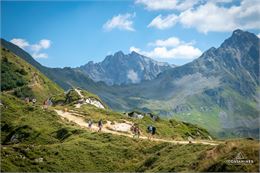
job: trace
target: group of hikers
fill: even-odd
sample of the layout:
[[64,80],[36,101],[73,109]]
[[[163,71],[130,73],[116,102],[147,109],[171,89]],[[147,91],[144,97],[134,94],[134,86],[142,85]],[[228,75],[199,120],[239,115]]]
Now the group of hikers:
[[[98,122],[98,132],[100,132],[101,131],[103,126],[103,122],[101,118]],[[88,128],[91,129],[93,124],[93,121],[90,119],[88,122]]]
[[35,105],[37,101],[36,98],[31,98],[27,97],[24,99],[25,103],[29,103],[32,102],[33,104],[34,105]]
[[[140,134],[140,127],[139,129],[138,124],[135,123],[131,128],[131,130],[133,134],[133,138],[139,138]],[[153,137],[156,133],[156,127],[155,127],[151,125],[150,124],[147,128],[147,131],[149,135],[148,134],[148,139],[154,138]]]
[[[140,135],[140,127],[139,129],[138,124],[135,123],[131,128],[131,130],[133,134],[133,138],[137,137],[138,139]],[[150,124],[147,128],[147,131],[149,135],[148,134],[148,139],[154,138],[153,137],[156,133],[156,127],[155,127],[151,125]]]
[[[130,129],[133,134],[133,138],[139,138],[141,133],[140,134],[140,129],[137,123],[134,123],[131,127],[131,129]],[[155,135],[156,131],[156,127],[152,126],[153,125],[149,125],[147,128],[147,132],[149,135],[148,134],[148,139],[150,139]],[[48,99],[47,99],[43,102],[44,108],[48,108],[47,107],[52,105],[52,102]],[[100,119],[97,124],[98,124],[98,132],[102,131],[103,123],[102,119]],[[28,103],[31,101],[34,105],[36,103],[36,99],[34,98],[30,100],[27,96],[27,98],[25,98],[25,102]],[[93,122],[90,118],[88,121],[88,128],[91,129],[93,124]],[[64,107],[63,112],[68,112],[68,110],[69,109],[65,108]]]
[[[139,138],[141,133],[140,129],[138,125],[139,124],[134,123],[131,127],[131,129],[130,129],[133,134],[133,138]],[[155,127],[151,125],[150,125],[147,127],[147,131],[149,135],[148,134],[148,139],[154,138],[153,137],[156,133],[156,127]],[[100,132],[101,131],[103,126],[103,122],[102,119],[100,119],[97,124],[98,126],[98,132]],[[91,129],[93,124],[93,122],[90,118],[88,121],[88,128]]]
[[[133,134],[133,138],[139,138],[141,133],[140,129],[137,123],[134,123],[131,127],[130,129]],[[150,125],[147,127],[148,139],[152,139],[153,137],[156,133],[156,127],[155,127],[151,125]],[[104,120],[100,119],[97,124],[98,126],[98,132],[102,131],[103,125],[103,121]],[[92,121],[94,120],[89,119],[87,123],[88,123],[88,128],[91,129],[92,129],[92,126],[94,122]],[[66,112],[68,111],[67,108],[63,108],[65,109],[62,111]]]

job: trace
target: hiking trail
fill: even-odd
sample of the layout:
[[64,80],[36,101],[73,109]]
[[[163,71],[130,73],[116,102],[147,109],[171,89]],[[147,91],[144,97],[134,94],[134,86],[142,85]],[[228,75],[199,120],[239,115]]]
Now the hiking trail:
[[[107,121],[107,123],[103,125],[101,132],[106,133],[110,133],[116,135],[124,136],[132,138],[134,136],[133,135],[130,129],[133,123],[128,121],[124,121],[124,123],[120,123],[114,122],[112,125],[111,121]],[[74,112],[63,112],[65,111],[55,109],[56,113],[64,119],[77,124],[78,125],[82,128],[87,129],[93,131],[98,131],[98,127],[97,124],[92,124],[91,130],[89,127],[88,129],[88,123],[85,121],[84,116],[78,113]],[[141,139],[155,141],[172,143],[177,144],[189,144],[189,141],[184,141],[186,140],[181,141],[155,138],[148,139],[148,137],[144,136],[141,134],[139,138]],[[219,145],[213,141],[211,142],[204,141],[198,140],[194,141],[192,141],[192,144],[196,144],[213,145]]]
[[80,97],[80,98],[84,98],[84,97],[81,93],[81,91],[75,88],[75,90],[78,94]]

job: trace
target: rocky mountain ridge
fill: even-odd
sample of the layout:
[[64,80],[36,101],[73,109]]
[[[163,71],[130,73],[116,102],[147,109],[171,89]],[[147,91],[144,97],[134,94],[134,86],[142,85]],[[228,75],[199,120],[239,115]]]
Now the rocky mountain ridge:
[[96,63],[92,61],[88,62],[87,64],[75,69],[89,76],[93,80],[97,82],[102,81],[109,85],[119,85],[124,84],[139,83],[145,80],[151,80],[157,77],[158,74],[164,71],[173,67],[174,66],[167,63],[158,62],[152,59],[139,54],[133,51],[129,54],[125,54],[121,51],[117,51],[114,55],[110,55],[105,58],[102,62]]

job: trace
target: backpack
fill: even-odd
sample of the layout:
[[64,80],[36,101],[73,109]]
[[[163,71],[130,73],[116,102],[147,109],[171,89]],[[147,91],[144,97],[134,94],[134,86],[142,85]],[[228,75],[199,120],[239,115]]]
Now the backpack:
[[155,133],[156,131],[156,127],[152,127],[152,132]]

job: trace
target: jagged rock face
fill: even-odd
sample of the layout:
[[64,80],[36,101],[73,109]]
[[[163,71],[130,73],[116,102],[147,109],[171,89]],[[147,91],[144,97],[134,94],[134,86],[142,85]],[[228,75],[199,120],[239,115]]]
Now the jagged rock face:
[[102,81],[109,85],[119,84],[124,84],[139,83],[144,80],[151,80],[155,78],[158,74],[164,71],[173,67],[167,63],[163,63],[155,61],[150,58],[143,56],[135,52],[127,55],[120,51],[112,55],[107,56],[103,62],[97,63],[90,62],[85,65],[78,68],[77,69],[88,75],[92,79],[95,81]]
[[233,32],[231,37],[224,41],[224,43],[218,48],[211,48],[207,51],[200,57],[192,62],[185,65],[168,70],[160,74],[159,80],[171,81],[169,83],[174,80],[174,81],[183,79],[187,76],[191,76],[195,74],[201,74],[201,77],[212,78],[212,77],[219,78],[219,83],[214,87],[217,88],[220,86],[226,85],[239,92],[244,96],[249,97],[253,97],[256,93],[256,88],[259,83],[259,43],[259,39],[253,34],[245,31],[237,30]]
[[259,83],[259,40],[253,33],[246,32],[239,30],[235,30],[230,38],[224,41],[224,43],[217,49],[210,51],[206,52],[198,61],[203,62],[207,68],[206,74],[221,75],[222,79],[220,80],[235,90],[240,92],[244,96],[249,97],[253,97],[255,94],[255,89]]

